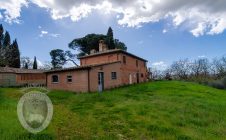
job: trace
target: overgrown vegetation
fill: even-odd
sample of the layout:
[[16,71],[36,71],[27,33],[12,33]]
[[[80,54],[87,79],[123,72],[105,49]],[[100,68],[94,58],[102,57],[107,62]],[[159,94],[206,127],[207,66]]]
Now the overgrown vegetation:
[[155,70],[151,70],[153,79],[170,79],[187,81],[191,81],[208,85],[217,88],[221,89],[225,89],[226,87],[226,56],[224,56],[220,58],[216,58],[211,61],[210,60],[206,58],[202,58],[195,60],[184,59],[177,61],[173,62],[171,66],[167,69],[164,71]]
[[30,134],[22,128],[17,118],[16,109],[17,103],[22,94],[18,89],[0,89],[0,138],[13,140],[15,139],[34,140],[43,139],[47,140],[52,139],[100,139],[152,139],[163,140],[167,139],[190,140],[194,139],[205,140],[213,140],[226,139],[226,135],[225,131],[226,127],[226,91],[215,89],[210,87],[188,82],[166,81],[154,82],[120,88],[110,91],[106,91],[101,94],[96,93],[88,94],[75,94],[71,92],[57,91],[51,91],[48,95],[51,99],[54,105],[54,112],[52,121],[47,129],[41,133],[37,135]]

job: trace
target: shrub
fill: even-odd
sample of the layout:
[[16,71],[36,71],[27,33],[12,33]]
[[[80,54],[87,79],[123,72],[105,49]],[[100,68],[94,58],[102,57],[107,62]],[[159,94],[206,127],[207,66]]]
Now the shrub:
[[215,88],[220,89],[225,89],[226,88],[222,81],[223,80],[219,80],[217,81],[209,82],[208,85]]
[[223,85],[226,87],[226,77],[223,77],[225,78],[221,78],[223,79],[221,80]]

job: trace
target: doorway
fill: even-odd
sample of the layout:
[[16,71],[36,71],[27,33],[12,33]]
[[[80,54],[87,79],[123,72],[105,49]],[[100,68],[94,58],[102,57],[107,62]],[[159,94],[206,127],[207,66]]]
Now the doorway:
[[137,79],[137,83],[140,83],[139,74],[138,72],[136,75]]
[[104,72],[98,72],[98,91],[101,92],[104,90]]

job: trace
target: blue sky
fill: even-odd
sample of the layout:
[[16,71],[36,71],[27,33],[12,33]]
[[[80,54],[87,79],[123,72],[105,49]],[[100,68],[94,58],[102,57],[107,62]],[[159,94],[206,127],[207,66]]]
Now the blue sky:
[[[76,12],[81,14],[73,15],[73,13],[67,16],[67,10],[59,11],[64,8],[68,8],[67,6],[59,8],[60,3],[56,1],[52,0],[53,4],[49,5],[41,0],[36,0],[29,2],[22,0],[19,6],[19,14],[12,10],[7,13],[6,12],[8,8],[7,5],[4,6],[4,0],[0,4],[0,17],[0,23],[3,24],[4,28],[10,32],[12,39],[17,38],[21,53],[21,56],[27,56],[33,58],[35,55],[41,62],[50,61],[49,52],[53,49],[62,49],[67,50],[69,42],[76,38],[82,37],[90,33],[95,33],[106,34],[108,27],[111,26],[114,32],[114,37],[119,39],[127,45],[128,51],[149,60],[149,66],[163,66],[168,65],[174,61],[185,58],[196,59],[199,57],[213,58],[222,56],[226,54],[226,34],[224,30],[226,26],[226,21],[221,24],[220,21],[222,20],[219,13],[224,13],[224,9],[220,12],[212,12],[210,15],[203,15],[201,11],[198,16],[192,17],[188,17],[184,19],[178,19],[181,15],[177,17],[172,16],[160,15],[157,19],[153,19],[153,13],[148,12],[144,13],[136,9],[136,6],[123,3],[127,9],[135,8],[133,10],[140,14],[126,17],[126,11],[113,10],[121,6],[116,3],[112,2],[112,10],[106,11],[106,9],[100,8],[99,9],[86,12],[83,8]],[[81,7],[81,3],[75,3],[75,9]],[[175,12],[174,15],[180,14],[181,8]],[[212,9],[217,9],[213,7],[206,7],[205,10]],[[143,22],[139,17],[144,17],[144,15],[151,19],[142,18]],[[189,9],[192,11],[194,7],[199,8],[195,5]],[[62,13],[53,14],[54,10]],[[209,22],[209,20],[216,20],[216,23]],[[213,19],[204,18],[205,16],[213,18]],[[200,30],[199,25],[202,25],[202,30]],[[87,3],[92,6],[95,3]],[[143,5],[144,8],[148,3]],[[89,9],[89,7],[85,7],[85,9]],[[201,2],[203,0],[197,0]],[[158,9],[154,10],[158,12]]]

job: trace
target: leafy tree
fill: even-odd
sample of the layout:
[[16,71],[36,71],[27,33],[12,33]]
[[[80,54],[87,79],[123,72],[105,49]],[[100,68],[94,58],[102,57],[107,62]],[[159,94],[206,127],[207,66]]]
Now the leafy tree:
[[102,40],[108,45],[109,49],[116,49],[114,48],[125,50],[126,52],[127,48],[126,46],[122,41],[121,43],[118,39],[114,39],[113,32],[112,28],[110,26],[107,33],[107,35],[99,34],[89,34],[84,37],[75,39],[69,43],[68,47],[76,53],[74,53],[70,51],[64,51],[59,49],[55,50],[52,50],[50,53],[52,60],[51,62],[54,68],[61,68],[67,61],[71,61],[72,62],[77,66],[76,61],[77,58],[85,55],[89,55],[91,50],[95,49],[93,50],[99,51],[99,41]]
[[51,62],[47,61],[46,61],[42,64],[44,65],[39,68],[45,70],[49,70],[53,67],[52,66]]
[[76,55],[80,56],[87,55],[85,54],[90,54],[90,52],[93,48],[94,49],[97,51],[99,50],[99,40],[105,40],[106,36],[97,34],[89,34],[84,37],[82,38],[75,39],[70,43],[69,44],[69,48],[71,49],[80,52]]
[[[22,56],[20,62],[21,60],[21,66],[22,68],[26,68],[27,67],[27,69],[34,67],[33,66],[33,64],[30,58],[28,57],[23,56],[23,58]],[[26,65],[27,65],[27,66],[26,66]]]
[[51,59],[52,59],[51,63],[54,69],[55,68],[62,68],[63,66],[66,62],[66,57],[64,51],[60,49],[54,49],[56,50],[52,50],[50,53]]
[[171,69],[174,76],[178,79],[188,80],[187,79],[189,75],[190,69],[191,68],[190,63],[188,59],[183,59],[185,60],[180,60],[175,62],[171,65]]
[[118,39],[114,39],[113,32],[113,31],[110,26],[107,33],[107,35],[97,34],[89,34],[82,38],[78,38],[73,40],[73,41],[69,43],[69,48],[78,52],[77,56],[83,56],[90,53],[91,50],[94,49],[97,51],[99,50],[99,42],[100,40],[104,40],[107,45],[108,45],[109,49],[116,49],[114,48],[125,50],[125,51],[127,50],[126,46],[122,41],[121,43]]
[[35,55],[33,65],[33,69],[37,69],[38,65],[37,67],[37,62],[36,57]]
[[66,51],[65,54],[66,61],[71,61],[74,65],[79,66],[75,61],[76,61],[77,57],[76,55],[71,53],[71,51]]
[[117,39],[114,40],[115,48],[125,50],[126,52],[127,48],[126,45],[122,42],[121,42]]

